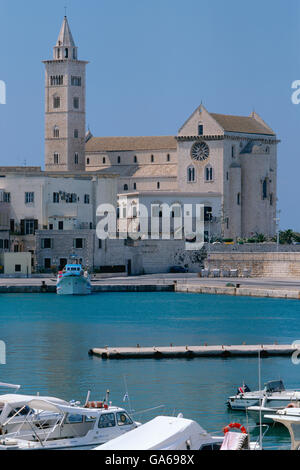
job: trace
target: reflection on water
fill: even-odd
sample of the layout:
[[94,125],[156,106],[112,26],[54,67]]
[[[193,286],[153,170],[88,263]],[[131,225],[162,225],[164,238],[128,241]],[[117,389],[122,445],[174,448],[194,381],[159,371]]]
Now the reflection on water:
[[[223,427],[233,420],[247,424],[248,420],[245,414],[227,412],[225,401],[244,381],[253,389],[257,389],[258,377],[258,366],[256,358],[234,359],[161,359],[106,361],[88,356],[88,350],[93,347],[109,346],[133,346],[137,344],[148,346],[167,345],[171,343],[179,345],[262,343],[290,343],[299,338],[299,301],[287,300],[242,298],[203,295],[164,293],[105,293],[86,297],[68,297],[46,294],[0,295],[0,339],[7,343],[7,366],[0,366],[0,380],[22,384],[22,392],[38,392],[63,398],[84,400],[88,389],[92,391],[92,399],[102,399],[108,387],[111,391],[111,398],[114,403],[122,405],[127,382],[132,408],[138,411],[164,404],[163,412],[172,414],[183,413],[185,417],[193,418],[209,431],[221,432]],[[298,388],[300,367],[293,365],[289,358],[274,358],[262,360],[263,381],[280,378],[291,388]],[[268,431],[265,442],[271,445],[289,445],[289,439],[285,429],[278,427]],[[157,410],[137,416],[142,422],[153,417]]]

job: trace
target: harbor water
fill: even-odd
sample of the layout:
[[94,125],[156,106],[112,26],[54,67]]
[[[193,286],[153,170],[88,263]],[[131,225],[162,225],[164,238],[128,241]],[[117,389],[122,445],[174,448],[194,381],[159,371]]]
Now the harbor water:
[[[0,365],[0,381],[21,384],[21,393],[37,393],[84,401],[88,390],[91,390],[91,400],[102,400],[108,388],[112,402],[135,412],[135,418],[143,422],[159,414],[174,414],[183,413],[184,417],[195,419],[207,430],[221,434],[224,426],[234,420],[246,425],[255,425],[244,413],[228,412],[225,402],[228,396],[234,393],[244,382],[253,390],[258,388],[258,360],[254,358],[224,358],[104,360],[87,355],[92,347],[117,346],[147,346],[223,344],[270,344],[275,342],[288,344],[300,339],[299,319],[300,315],[300,303],[294,300],[261,299],[162,292],[158,293],[102,293],[84,297],[60,296],[53,294],[0,294],[0,340],[5,341],[7,350],[6,365]],[[294,365],[290,357],[262,359],[261,364],[263,381],[282,378],[287,388],[300,388],[300,365]],[[289,448],[289,436],[282,427],[268,429],[264,442],[267,447]],[[143,410],[160,406],[158,409],[138,414]],[[128,390],[129,400],[123,401],[124,395]]]

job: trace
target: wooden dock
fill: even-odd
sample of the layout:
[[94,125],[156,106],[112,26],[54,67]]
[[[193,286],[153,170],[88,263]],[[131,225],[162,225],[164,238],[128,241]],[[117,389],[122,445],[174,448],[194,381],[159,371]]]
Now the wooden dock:
[[228,358],[233,357],[258,357],[259,351],[262,358],[273,356],[290,356],[298,349],[292,345],[280,345],[276,344],[270,345],[248,345],[244,344],[242,345],[223,345],[211,346],[207,345],[199,346],[179,346],[171,345],[167,347],[141,347],[138,345],[135,347],[113,347],[95,348],[90,350],[88,354],[100,357],[103,359],[140,359],[153,358],[157,359],[168,358],[179,358],[210,357]]

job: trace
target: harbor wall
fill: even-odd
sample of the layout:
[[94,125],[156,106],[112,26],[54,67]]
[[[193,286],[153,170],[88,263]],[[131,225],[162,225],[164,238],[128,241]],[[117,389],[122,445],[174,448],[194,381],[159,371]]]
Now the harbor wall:
[[258,277],[273,278],[277,277],[286,278],[300,278],[300,252],[259,252],[221,251],[219,252],[211,252],[209,256],[205,261],[205,268],[211,270],[220,270],[221,273],[225,271],[236,270],[238,271],[238,276],[242,276],[244,271],[248,271],[251,277]]

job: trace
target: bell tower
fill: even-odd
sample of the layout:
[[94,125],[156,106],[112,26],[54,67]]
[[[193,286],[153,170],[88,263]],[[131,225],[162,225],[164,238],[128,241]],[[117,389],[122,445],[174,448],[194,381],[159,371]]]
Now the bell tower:
[[75,44],[69,25],[67,17],[65,15],[56,45],[53,50],[53,59],[44,61],[45,68],[45,171],[85,171],[85,143],[86,121],[86,66],[89,62],[78,60],[78,50]]

